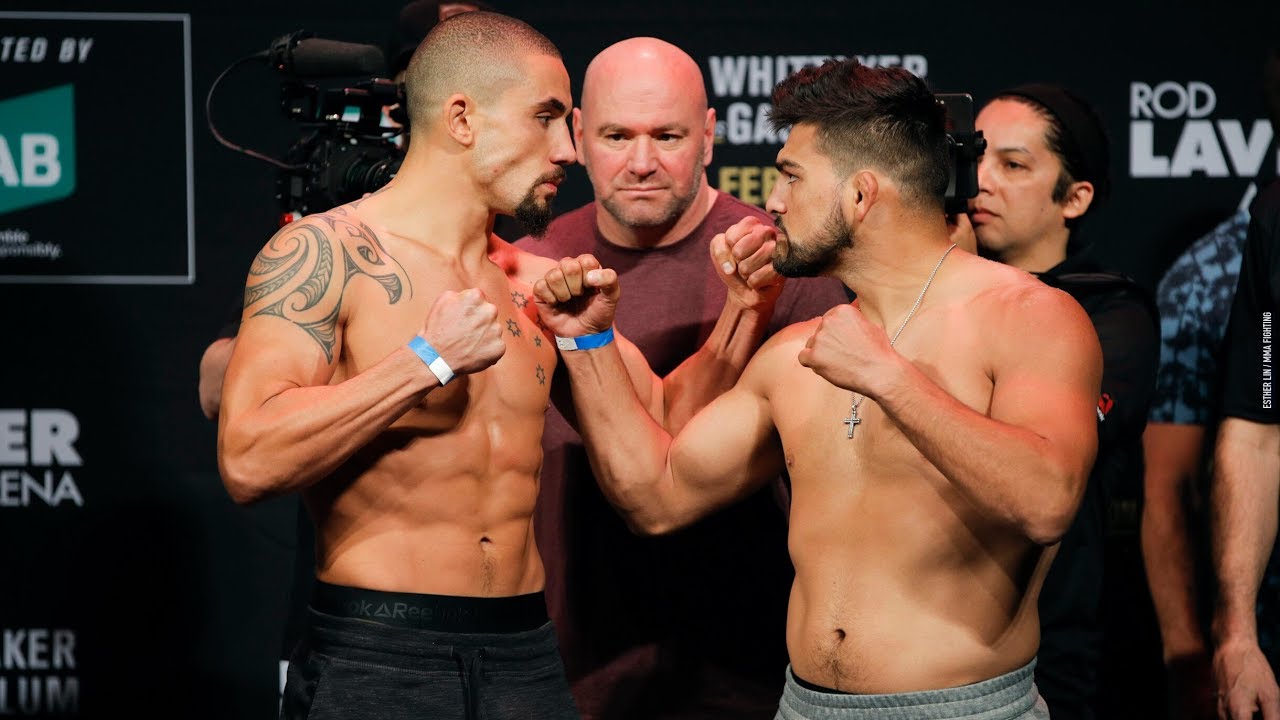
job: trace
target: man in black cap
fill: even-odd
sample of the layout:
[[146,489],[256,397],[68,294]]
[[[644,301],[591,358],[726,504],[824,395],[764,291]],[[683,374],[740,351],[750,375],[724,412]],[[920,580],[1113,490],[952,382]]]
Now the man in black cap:
[[[1137,497],[1142,477],[1141,437],[1153,389],[1159,350],[1158,317],[1149,295],[1125,276],[1105,272],[1092,257],[1078,226],[1088,212],[1109,194],[1108,143],[1101,123],[1090,105],[1062,87],[1033,83],[999,93],[979,114],[975,123],[989,144],[979,167],[979,194],[971,203],[969,214],[982,254],[1038,275],[1045,282],[1072,294],[1088,312],[1098,334],[1104,355],[1104,373],[1098,409],[1099,450],[1078,515],[1062,543],[1040,595],[1041,645],[1035,679],[1055,718],[1092,718],[1099,691],[1098,669],[1103,660],[1101,601],[1103,594],[1104,544],[1113,507],[1134,507],[1117,501]],[[1136,513],[1130,510],[1129,534],[1136,539]],[[1136,543],[1132,554],[1140,574]]]

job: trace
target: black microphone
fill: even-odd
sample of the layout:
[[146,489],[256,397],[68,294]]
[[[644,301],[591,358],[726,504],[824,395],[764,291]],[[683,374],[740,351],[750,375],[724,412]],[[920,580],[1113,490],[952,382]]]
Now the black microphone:
[[383,52],[376,46],[315,38],[305,31],[299,31],[276,40],[266,54],[268,60],[279,72],[298,77],[331,77],[355,75],[383,75],[387,69]]

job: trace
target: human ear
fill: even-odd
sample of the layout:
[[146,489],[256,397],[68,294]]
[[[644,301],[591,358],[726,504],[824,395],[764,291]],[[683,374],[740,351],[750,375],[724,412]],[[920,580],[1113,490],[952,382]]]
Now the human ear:
[[1063,217],[1068,220],[1079,218],[1085,214],[1091,205],[1095,192],[1093,185],[1088,181],[1078,181],[1069,186],[1066,196],[1061,204]]
[[714,108],[708,108],[703,129],[704,141],[703,156],[702,160],[704,168],[710,165],[712,158],[715,136],[716,113]]
[[583,137],[582,114],[580,108],[573,108],[571,115],[571,122],[573,133],[573,140],[578,163],[586,168],[587,164],[585,155],[583,151]]
[[842,188],[841,207],[847,222],[861,222],[879,198],[880,188],[879,180],[874,173],[864,170],[856,173],[848,178]]
[[444,103],[444,123],[447,134],[460,144],[468,147],[475,143],[474,110],[474,101],[467,95],[460,93],[454,93]]

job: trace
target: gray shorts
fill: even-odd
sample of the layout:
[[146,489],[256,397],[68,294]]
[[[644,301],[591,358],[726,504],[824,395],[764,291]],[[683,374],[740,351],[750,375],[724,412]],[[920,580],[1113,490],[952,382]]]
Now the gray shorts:
[[1035,659],[1016,671],[977,683],[948,689],[904,693],[865,695],[815,691],[799,685],[789,666],[786,671],[786,680],[776,720],[1049,720],[1048,708],[1034,685],[1033,674]]
[[[280,717],[285,720],[318,720],[355,718],[370,720],[579,720],[541,593],[505,598],[470,598],[372,591],[317,583],[301,640],[290,661]],[[331,612],[316,610],[317,604]]]

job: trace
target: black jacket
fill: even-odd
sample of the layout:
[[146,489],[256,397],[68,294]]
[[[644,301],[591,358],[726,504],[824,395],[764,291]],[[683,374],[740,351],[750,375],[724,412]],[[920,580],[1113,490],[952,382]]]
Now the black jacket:
[[1126,276],[1103,271],[1086,253],[1070,258],[1040,276],[1041,280],[1074,296],[1094,323],[1103,353],[1103,375],[1098,410],[1099,449],[1077,517],[1067,533],[1042,588],[1039,605],[1042,637],[1035,680],[1055,719],[1093,717],[1090,708],[1097,694],[1097,673],[1103,654],[1100,603],[1103,593],[1104,543],[1109,535],[1136,537],[1143,473],[1142,437],[1155,383],[1160,347],[1158,310],[1150,294]]

